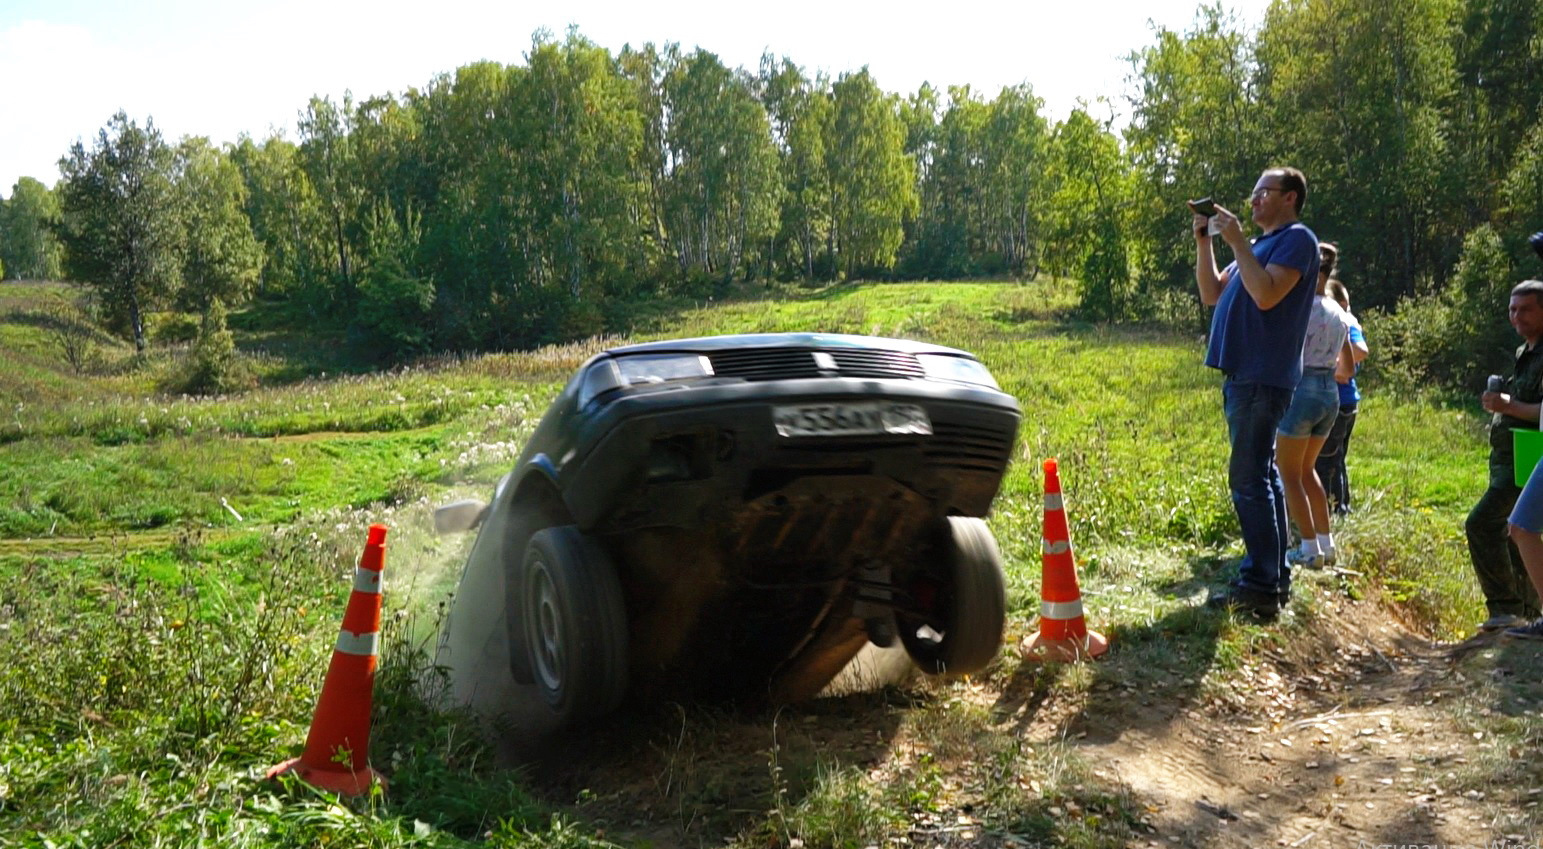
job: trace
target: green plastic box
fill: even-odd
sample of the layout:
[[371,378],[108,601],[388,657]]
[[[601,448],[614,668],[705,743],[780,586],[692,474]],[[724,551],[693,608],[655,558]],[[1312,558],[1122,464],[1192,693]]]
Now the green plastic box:
[[1513,428],[1514,466],[1516,486],[1521,487],[1525,486],[1535,467],[1543,456],[1543,431],[1533,429]]

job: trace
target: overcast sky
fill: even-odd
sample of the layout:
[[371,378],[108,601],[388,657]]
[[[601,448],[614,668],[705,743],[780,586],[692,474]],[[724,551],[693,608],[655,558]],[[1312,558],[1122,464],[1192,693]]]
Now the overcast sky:
[[[570,25],[613,52],[628,44],[676,42],[716,53],[728,66],[755,69],[763,52],[789,57],[810,73],[822,69],[833,76],[867,65],[883,89],[908,94],[926,80],[938,88],[967,83],[991,97],[1003,86],[1029,82],[1053,119],[1063,118],[1078,100],[1107,96],[1123,112],[1128,53],[1152,42],[1152,24],[1185,31],[1193,21],[1198,0],[1031,0],[870,3],[794,0],[757,4],[591,0],[423,0],[222,2],[218,0],[0,0],[0,194],[9,196],[19,176],[31,176],[51,185],[58,179],[57,161],[77,139],[90,140],[119,108],[141,124],[151,117],[169,142],[188,134],[233,142],[242,132],[261,138],[277,128],[293,139],[296,114],[313,94],[339,98],[348,89],[358,98],[424,86],[433,76],[482,59],[522,65],[534,32],[543,27],[561,37]],[[1223,0],[1248,27],[1258,26],[1268,0]]]

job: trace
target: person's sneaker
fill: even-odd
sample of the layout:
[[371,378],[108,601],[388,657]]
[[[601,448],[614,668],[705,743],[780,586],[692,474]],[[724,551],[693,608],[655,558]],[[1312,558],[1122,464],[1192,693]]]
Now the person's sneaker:
[[1529,620],[1515,614],[1502,613],[1493,615],[1479,625],[1479,630],[1483,632],[1499,631],[1529,624]]
[[1234,589],[1212,595],[1206,602],[1206,608],[1227,611],[1237,614],[1245,614],[1264,621],[1272,621],[1279,615],[1280,609],[1279,600],[1273,596],[1259,596],[1242,590]]
[[1543,640],[1543,618],[1539,618],[1527,624],[1508,628],[1502,634],[1503,638],[1512,639]]
[[1291,565],[1314,570],[1324,568],[1333,564],[1333,555],[1311,554],[1306,554],[1299,548],[1292,548],[1287,551],[1286,559]]

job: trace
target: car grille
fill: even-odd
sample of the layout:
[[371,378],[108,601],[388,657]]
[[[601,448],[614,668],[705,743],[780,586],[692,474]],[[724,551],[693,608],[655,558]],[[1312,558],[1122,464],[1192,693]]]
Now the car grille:
[[[750,381],[760,381],[820,377],[822,373],[815,360],[813,351],[781,348],[717,352],[709,355],[715,375],[736,377]],[[824,349],[836,363],[838,377],[917,379],[925,375],[914,355],[899,352],[845,349]]]
[[1013,447],[1014,431],[1009,428],[934,422],[934,434],[924,442],[924,453],[930,465],[978,471],[999,472],[1007,465]]
[[842,376],[885,378],[919,378],[924,376],[923,369],[913,355],[896,352],[860,350],[840,350],[830,352],[835,360]]

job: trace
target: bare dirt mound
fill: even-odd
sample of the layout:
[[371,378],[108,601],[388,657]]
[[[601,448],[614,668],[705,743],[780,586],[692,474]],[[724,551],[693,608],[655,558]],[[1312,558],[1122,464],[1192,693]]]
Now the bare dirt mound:
[[[1149,835],[1187,846],[1354,846],[1360,844],[1487,846],[1505,834],[1506,823],[1497,822],[1478,794],[1464,796],[1457,785],[1477,741],[1457,726],[1442,700],[1460,693],[1453,685],[1451,652],[1404,637],[1375,650],[1372,663],[1350,663],[1352,673],[1287,710],[1220,715],[1191,711],[1123,733],[1106,721],[1088,721],[1084,750],[1147,802]],[[1278,677],[1258,693],[1269,706],[1270,690],[1298,687],[1301,682]]]

